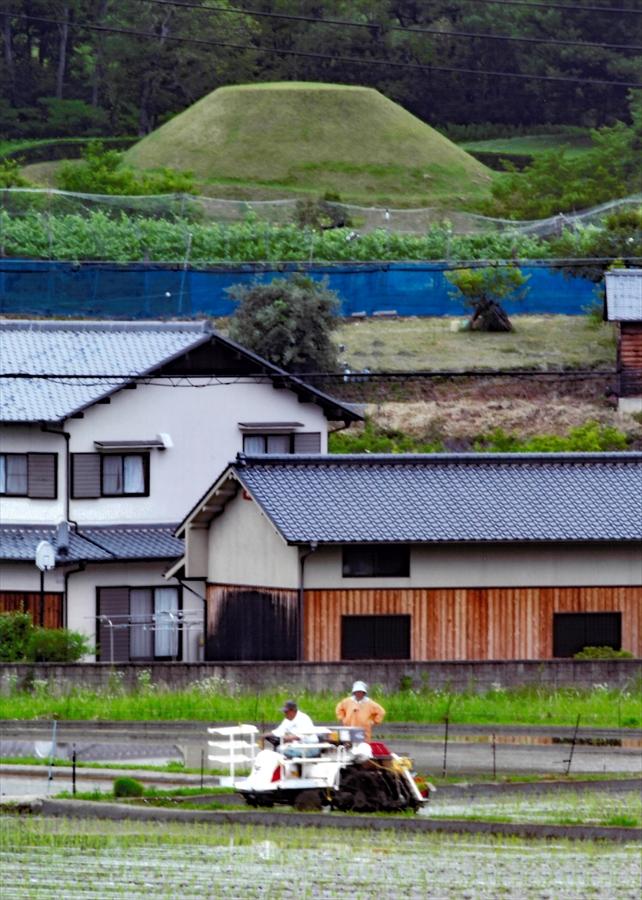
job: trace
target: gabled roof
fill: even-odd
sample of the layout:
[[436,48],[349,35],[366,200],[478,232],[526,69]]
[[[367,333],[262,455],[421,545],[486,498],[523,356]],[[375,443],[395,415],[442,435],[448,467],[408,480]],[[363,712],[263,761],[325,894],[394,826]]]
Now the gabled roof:
[[[228,362],[222,370],[221,350],[236,361],[236,374],[264,375],[274,384],[294,391],[301,400],[319,404],[328,418],[350,422],[362,418],[355,411],[211,329],[207,322],[114,322],[98,321],[0,320],[0,422],[60,422],[84,410],[140,377],[170,371],[175,374],[190,367],[186,361],[198,351],[199,358],[197,375],[234,374]],[[109,378],[92,377],[98,375],[114,376]],[[49,375],[62,377],[28,377]]]
[[175,526],[165,525],[102,526],[83,526],[78,533],[73,528],[69,530],[65,541],[67,552],[60,552],[60,535],[56,526],[36,525],[0,525],[0,559],[7,561],[34,562],[36,549],[40,541],[48,541],[56,550],[56,560],[58,565],[81,562],[106,562],[122,560],[169,560],[183,553],[183,542],[174,536]]
[[237,459],[180,526],[179,535],[190,522],[201,525],[224,512],[224,505],[233,493],[226,482],[233,478],[250,494],[286,541],[296,543],[587,541],[642,541],[642,453],[484,454],[269,456]]

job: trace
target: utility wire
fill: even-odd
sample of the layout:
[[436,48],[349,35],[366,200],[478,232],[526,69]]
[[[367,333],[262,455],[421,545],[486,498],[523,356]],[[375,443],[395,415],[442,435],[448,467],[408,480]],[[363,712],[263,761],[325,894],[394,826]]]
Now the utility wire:
[[570,12],[585,12],[629,14],[636,15],[642,15],[642,9],[598,6],[577,6],[565,4],[528,2],[530,0],[464,0],[468,3],[477,3],[487,5],[507,5],[529,7],[546,11],[550,9],[555,9],[564,10]]
[[[406,70],[470,74],[475,76],[486,75],[501,78],[511,78],[528,81],[562,82],[586,85],[600,85],[612,87],[635,88],[642,88],[642,82],[618,81],[603,79],[566,76],[535,75],[497,70],[439,66],[416,63],[408,63],[376,58],[358,58],[281,48],[271,48],[195,38],[179,35],[163,34],[163,41],[181,42],[211,47],[224,47],[230,49],[281,56],[285,55],[304,58],[325,60],[362,66],[381,66]],[[105,33],[111,33],[149,38],[158,41],[161,36],[154,32],[103,26],[89,23],[71,22],[19,13],[15,18]]]
[[509,42],[519,42],[608,49],[642,51],[642,45],[621,44],[577,41],[550,38],[526,37],[454,30],[448,30],[419,26],[413,27],[397,25],[332,19],[283,13],[268,12],[231,7],[204,6],[194,3],[177,0],[137,0],[137,2],[197,10],[203,12],[260,18],[261,17],[333,27],[352,28],[359,28],[378,33],[390,31],[408,34],[428,34],[444,38],[467,38]]

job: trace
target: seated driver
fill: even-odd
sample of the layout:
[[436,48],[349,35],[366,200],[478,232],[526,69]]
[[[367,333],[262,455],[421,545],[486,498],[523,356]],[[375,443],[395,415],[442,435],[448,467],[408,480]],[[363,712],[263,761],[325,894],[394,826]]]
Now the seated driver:
[[[314,727],[312,720],[308,715],[298,709],[297,702],[288,699],[283,706],[284,718],[277,728],[263,737],[275,746],[281,743],[290,744],[294,742],[309,744],[318,744],[318,736],[313,733]],[[320,752],[318,748],[287,747],[284,751],[284,755],[289,758],[300,757],[309,758],[319,756]]]

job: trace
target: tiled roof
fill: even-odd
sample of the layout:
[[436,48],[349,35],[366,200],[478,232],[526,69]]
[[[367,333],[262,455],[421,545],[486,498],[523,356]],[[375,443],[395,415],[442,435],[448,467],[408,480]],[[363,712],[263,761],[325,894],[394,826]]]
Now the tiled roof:
[[[150,374],[191,350],[210,341],[233,351],[249,370],[263,375],[294,391],[303,400],[318,403],[330,419],[353,421],[363,418],[359,413],[222,335],[213,332],[207,322],[136,322],[24,320],[0,320],[0,422],[59,422],[90,406],[139,376]],[[63,376],[55,378],[28,378],[41,375]],[[94,377],[97,375],[115,376],[108,379]]]
[[3,373],[24,373],[28,375],[45,375],[50,374],[75,376],[103,374],[121,376],[108,381],[89,377],[51,380],[3,377],[0,383],[0,419],[4,421],[59,421],[99,400],[135,377],[146,373],[207,339],[204,323],[181,322],[177,323],[144,322],[2,321],[0,325],[0,363]]
[[240,457],[232,470],[288,542],[382,542],[575,541],[642,540],[642,453],[598,454],[550,454],[479,454],[395,456]]
[[182,554],[184,550],[183,542],[174,536],[175,527],[168,525],[103,526],[80,527],[80,533],[71,528],[68,535],[68,551],[66,555],[60,552],[61,541],[56,526],[34,525],[1,525],[0,530],[0,559],[18,561],[34,561],[36,548],[40,541],[46,540],[56,548],[57,563],[87,561],[105,562],[117,560],[133,560],[172,559]]

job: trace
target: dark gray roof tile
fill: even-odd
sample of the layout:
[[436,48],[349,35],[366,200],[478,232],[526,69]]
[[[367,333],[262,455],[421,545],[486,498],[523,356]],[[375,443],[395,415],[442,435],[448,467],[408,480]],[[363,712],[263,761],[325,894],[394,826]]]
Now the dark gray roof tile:
[[312,541],[333,543],[356,542],[579,541],[642,540],[642,453],[612,454],[479,454],[399,456],[259,457],[240,461],[233,467],[240,480],[265,511],[286,540],[296,543]]
[[181,555],[184,549],[182,541],[174,536],[175,525],[100,526],[80,527],[79,532],[72,528],[69,532],[68,553],[63,555],[57,545],[57,530],[55,526],[37,525],[0,525],[0,559],[18,561],[34,561],[37,544],[45,539],[57,549],[57,563],[86,561],[107,562],[117,560],[161,560],[172,559]]

